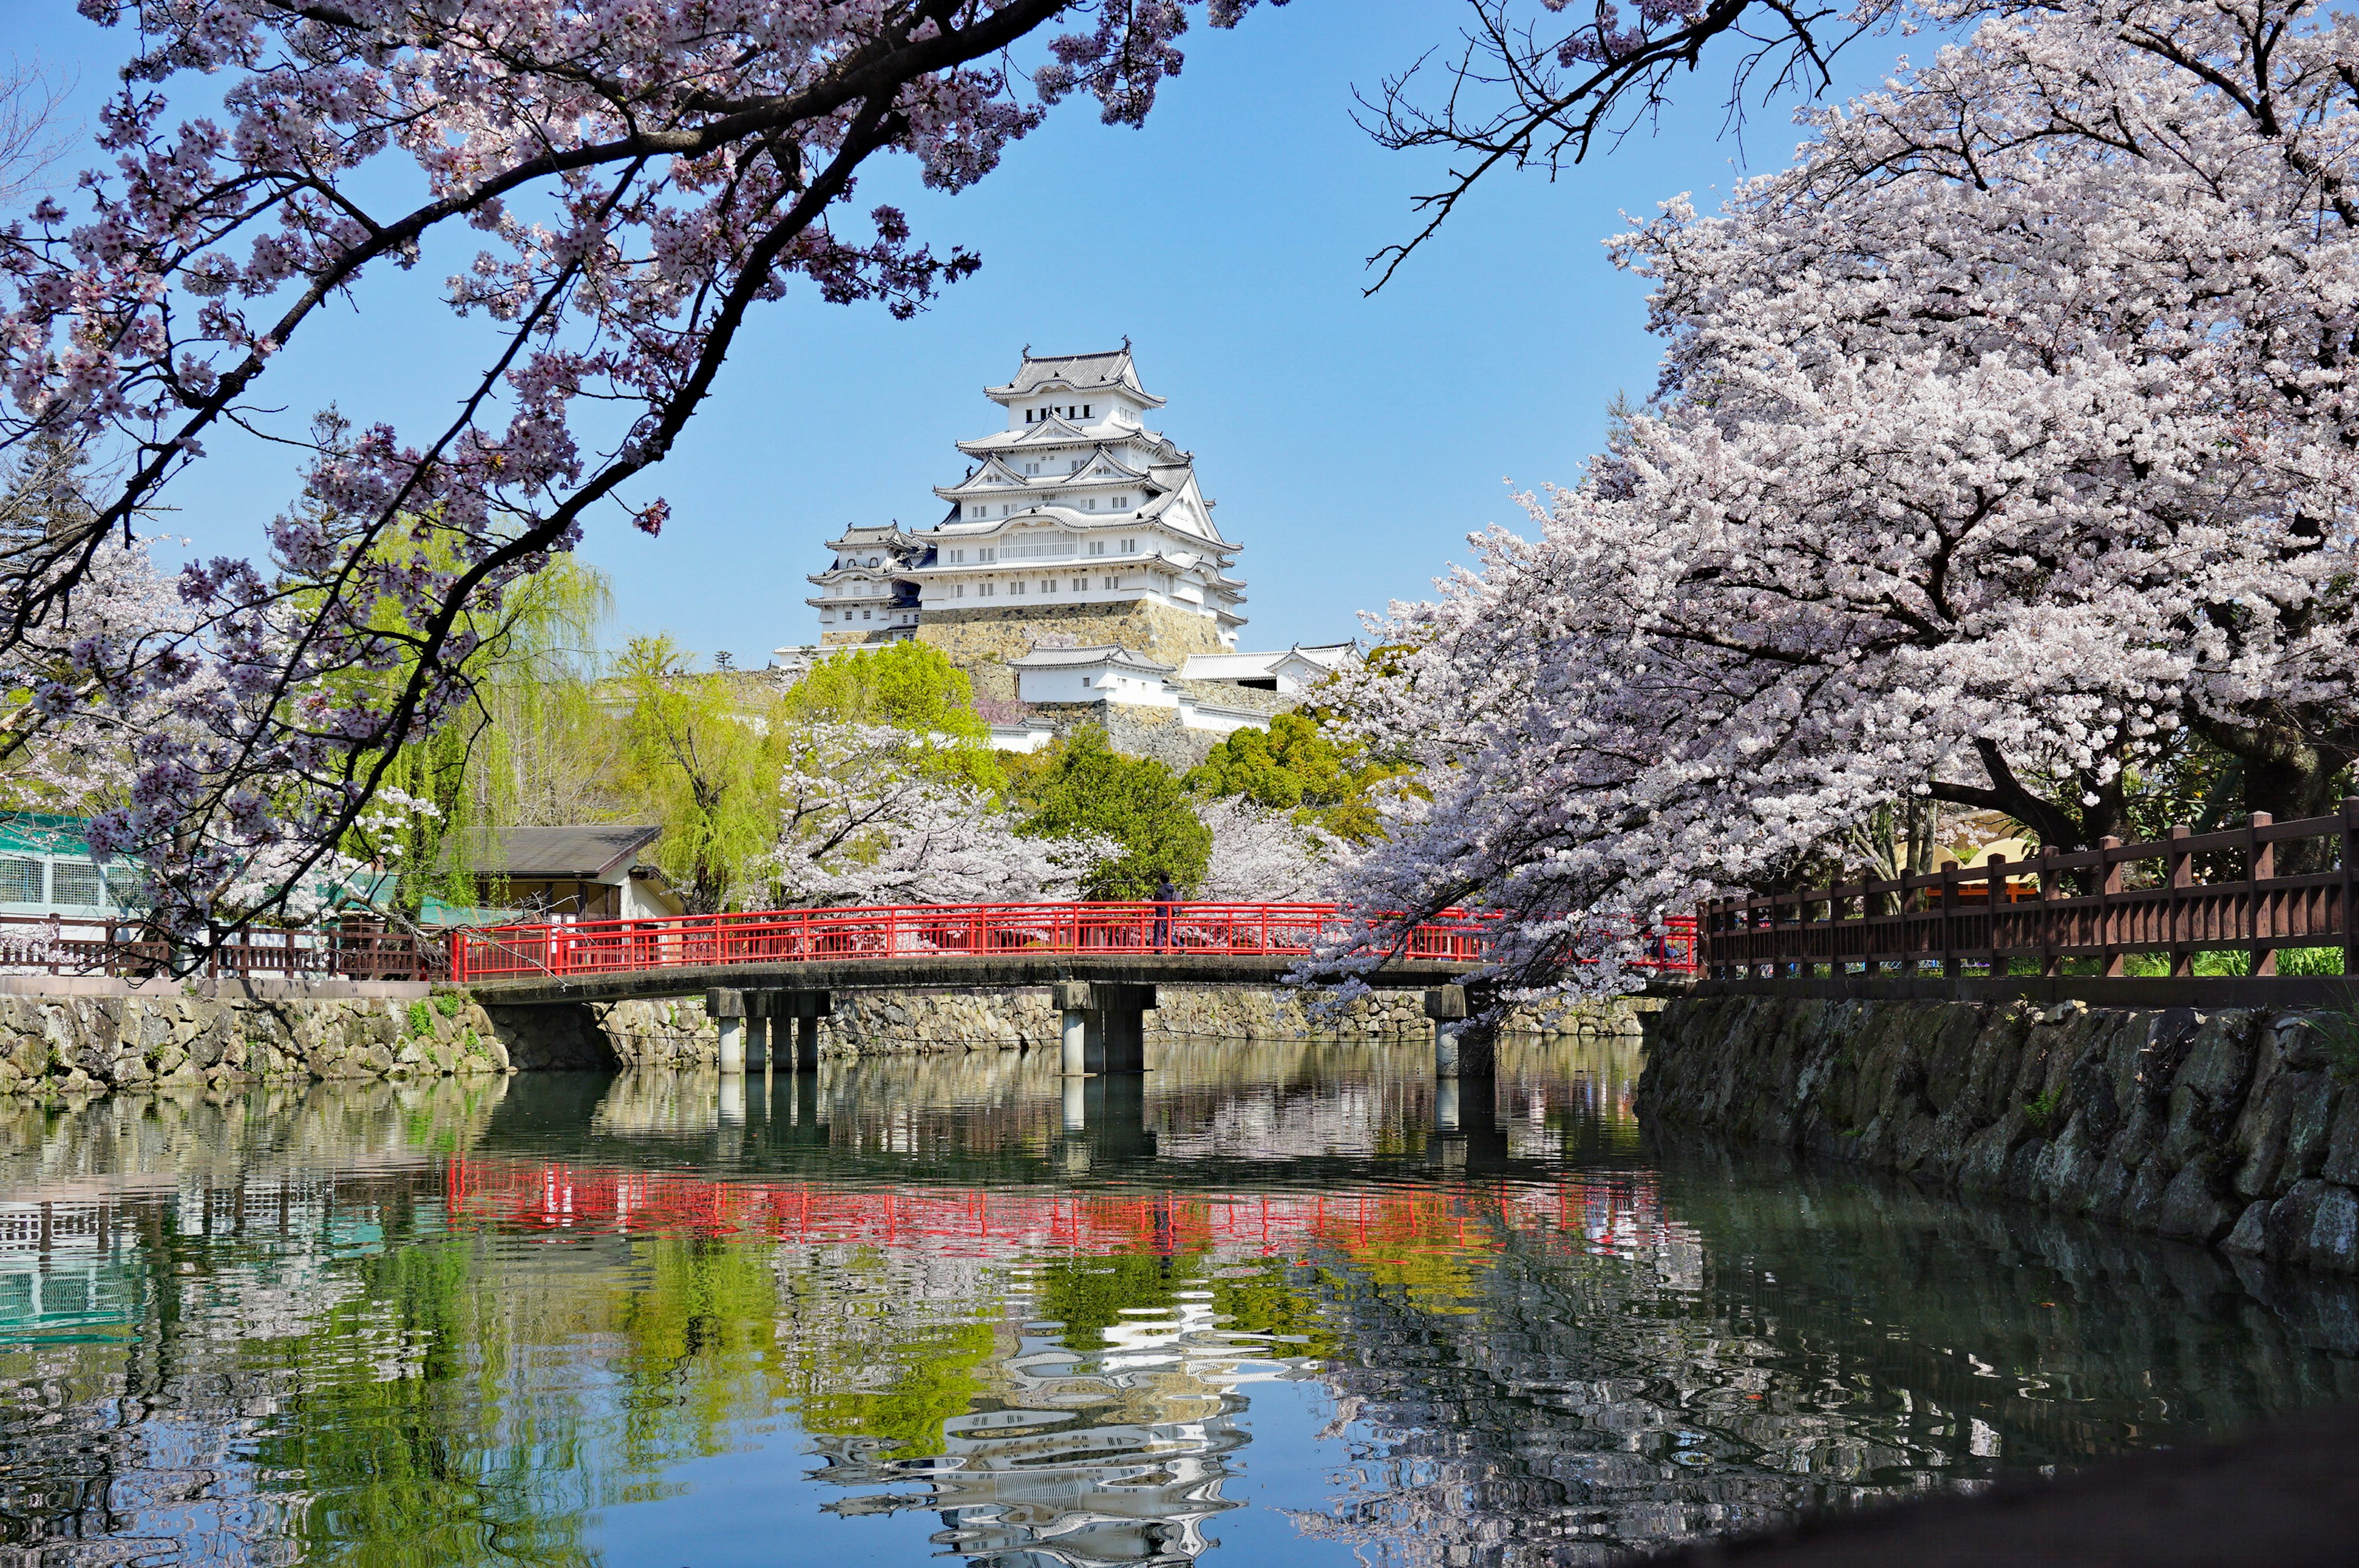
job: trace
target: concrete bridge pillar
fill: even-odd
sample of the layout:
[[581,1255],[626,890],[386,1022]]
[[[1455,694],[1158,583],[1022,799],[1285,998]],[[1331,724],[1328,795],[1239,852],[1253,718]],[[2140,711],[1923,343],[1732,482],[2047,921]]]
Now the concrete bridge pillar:
[[767,1071],[771,1061],[770,1047],[773,1027],[772,1020],[757,1011],[751,1010],[745,1021],[745,1059],[746,1071]]
[[765,1028],[756,1038],[764,1041],[766,1067],[777,1059],[770,1053],[788,1056],[789,1071],[816,1072],[819,1050],[819,1020],[832,1013],[832,996],[826,991],[780,990],[751,993],[745,1000],[749,1021],[759,1020]]
[[1111,1073],[1144,1073],[1144,1012],[1157,1006],[1156,989],[1153,985],[1070,981],[1052,985],[1052,1003],[1060,1012],[1060,1072],[1069,1076]]
[[[1090,1070],[1089,1060],[1094,1053],[1095,1019],[1093,1011],[1093,987],[1087,982],[1060,982],[1051,987],[1051,1002],[1060,1014],[1060,1074],[1068,1079],[1078,1080]],[[1069,1103],[1078,1106],[1069,1089]]]
[[1472,1010],[1464,986],[1449,985],[1429,989],[1425,994],[1425,1013],[1435,1024],[1435,1071],[1438,1079],[1490,1078],[1495,1071],[1495,1034],[1489,1025],[1471,1017]]
[[745,1044],[744,1026],[746,1011],[745,998],[743,992],[730,988],[712,988],[706,994],[706,1012],[716,1022],[719,1036],[718,1066],[723,1076],[742,1075],[745,1068]]

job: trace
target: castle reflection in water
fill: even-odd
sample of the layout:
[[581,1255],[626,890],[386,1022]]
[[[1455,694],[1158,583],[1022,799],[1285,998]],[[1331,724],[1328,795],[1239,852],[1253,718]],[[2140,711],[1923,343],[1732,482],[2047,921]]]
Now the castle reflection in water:
[[[0,1112],[0,1563],[623,1563],[653,1534],[679,1563],[955,1557],[991,1565],[1217,1563],[1224,1536],[1286,1541],[1308,1561],[1418,1563],[1579,1563],[1850,1502],[2081,1459],[2359,1392],[2359,1324],[2299,1281],[2239,1278],[2202,1253],[1641,1140],[1627,1108],[1636,1061],[1626,1046],[1507,1050],[1496,1094],[1440,1098],[1419,1054],[1381,1048],[1207,1043],[1173,1049],[1148,1077],[1067,1083],[1015,1052],[847,1065],[729,1094],[693,1074],[337,1088]],[[750,1543],[721,1528],[742,1507],[781,1526]]]

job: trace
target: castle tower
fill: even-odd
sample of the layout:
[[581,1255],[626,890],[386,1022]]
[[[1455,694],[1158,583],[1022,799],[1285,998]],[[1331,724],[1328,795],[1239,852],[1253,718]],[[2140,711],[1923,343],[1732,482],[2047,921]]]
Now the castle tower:
[[1005,662],[1026,655],[1035,645],[1116,645],[1169,665],[1234,649],[1245,583],[1226,574],[1238,547],[1222,537],[1187,453],[1147,424],[1165,401],[1143,389],[1127,344],[1114,351],[1067,356],[1024,356],[1013,380],[984,394],[1006,410],[1003,429],[957,445],[972,464],[963,479],[935,489],[950,511],[932,529],[906,533],[897,528],[852,529],[832,544],[836,564],[810,579],[822,591],[807,601],[821,611],[822,643],[883,642],[914,633],[973,671],[985,695],[1014,696]]

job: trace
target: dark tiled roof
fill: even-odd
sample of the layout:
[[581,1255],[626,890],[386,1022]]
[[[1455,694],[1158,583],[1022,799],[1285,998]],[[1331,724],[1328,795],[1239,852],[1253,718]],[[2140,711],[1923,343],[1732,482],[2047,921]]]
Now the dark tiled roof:
[[663,832],[660,825],[621,824],[476,829],[445,847],[445,864],[455,854],[464,855],[468,869],[480,874],[518,879],[598,880],[626,867]]

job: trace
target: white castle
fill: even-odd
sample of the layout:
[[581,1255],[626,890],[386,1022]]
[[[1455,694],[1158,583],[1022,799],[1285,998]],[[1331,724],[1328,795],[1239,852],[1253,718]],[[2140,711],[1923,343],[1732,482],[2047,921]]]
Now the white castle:
[[1039,357],[1026,350],[1015,377],[984,394],[1006,411],[1003,428],[956,445],[971,463],[963,478],[933,490],[949,510],[930,529],[855,524],[829,543],[832,563],[810,576],[823,648],[916,638],[941,647],[986,697],[1066,708],[1080,704],[1167,708],[1181,729],[1217,733],[1266,723],[1274,703],[1257,693],[1290,695],[1324,677],[1349,651],[1349,643],[1263,654],[1235,651],[1245,583],[1229,573],[1239,546],[1223,536],[1188,453],[1147,423],[1166,401],[1143,388],[1126,340],[1118,351]]

